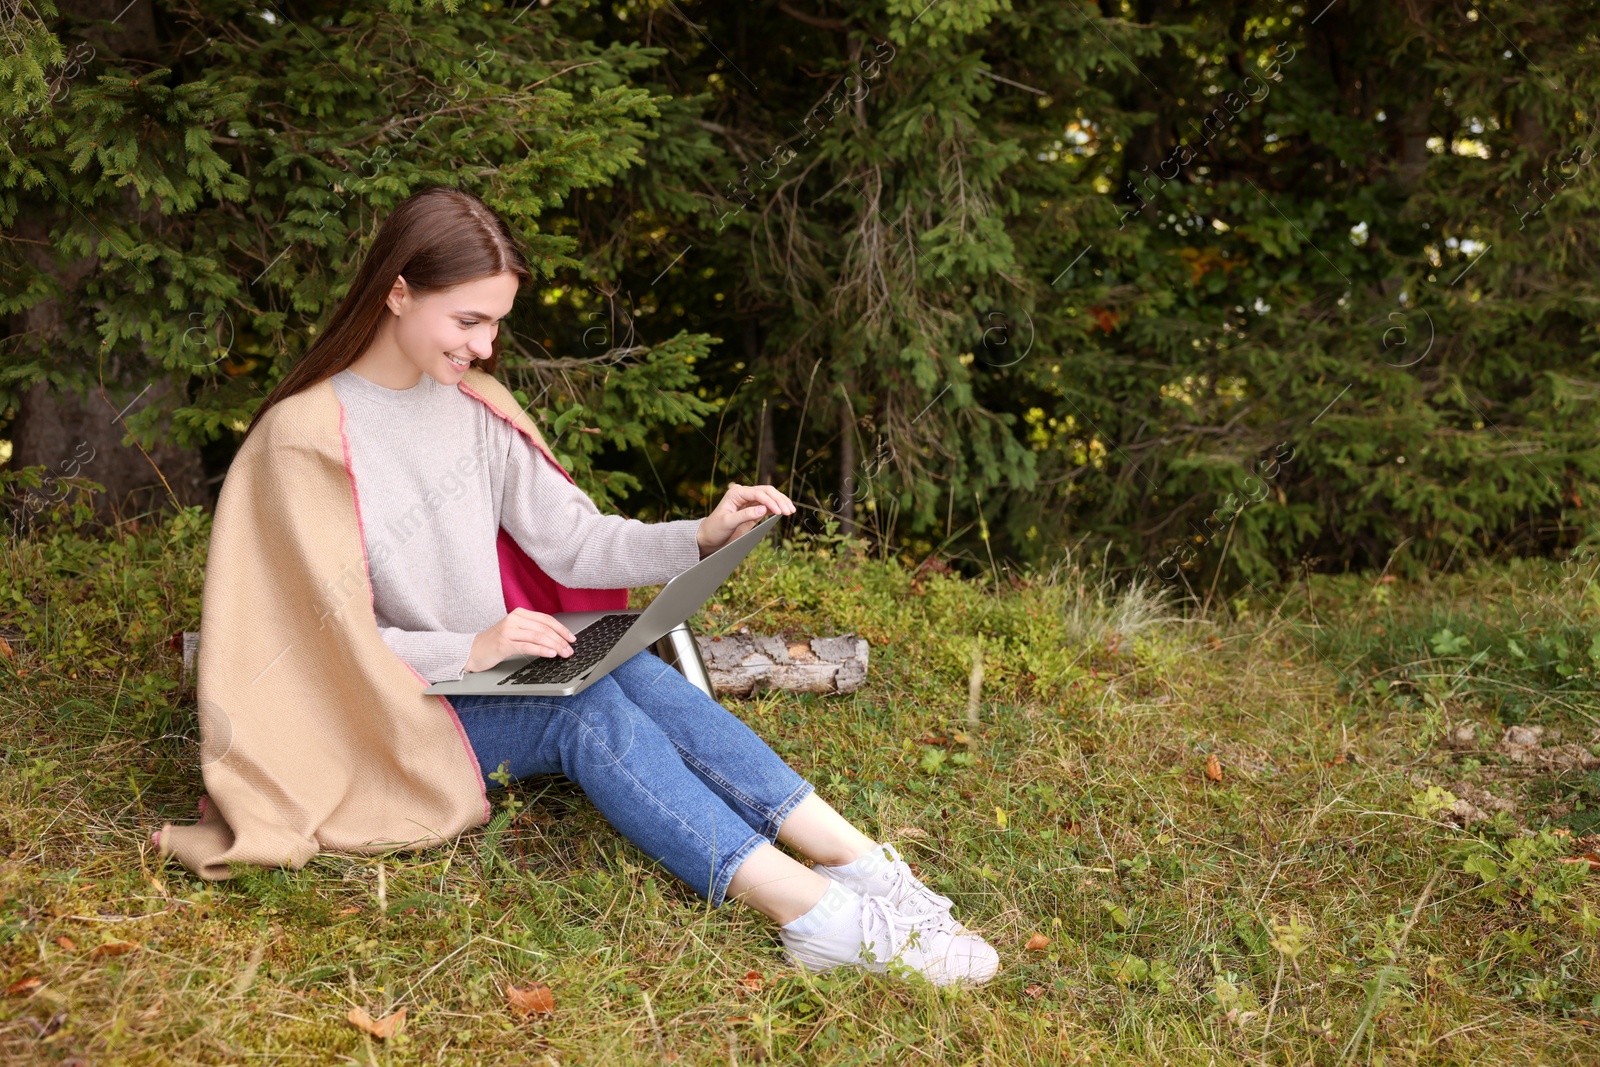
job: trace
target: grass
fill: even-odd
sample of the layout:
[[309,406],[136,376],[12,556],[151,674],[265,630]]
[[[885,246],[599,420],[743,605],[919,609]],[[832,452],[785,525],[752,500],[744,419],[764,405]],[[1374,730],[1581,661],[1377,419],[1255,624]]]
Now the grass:
[[[151,855],[147,835],[164,821],[192,822],[199,790],[193,692],[179,687],[171,634],[197,627],[207,519],[191,513],[107,543],[48,533],[7,544],[0,582],[0,627],[15,655],[0,659],[0,699],[8,721],[0,795],[0,958],[11,995],[0,999],[0,1060],[23,1063],[677,1063],[1500,1064],[1597,1062],[1599,874],[1568,860],[1595,849],[1600,773],[1582,768],[1597,726],[1594,588],[1571,567],[1525,562],[1414,585],[1359,575],[1313,579],[1202,617],[1155,584],[1129,586],[1071,563],[1008,584],[851,556],[830,540],[763,546],[692,623],[697,632],[863,633],[872,645],[867,687],[842,698],[772,693],[728,703],[860,828],[900,849],[1002,953],[1002,973],[980,989],[938,989],[848,970],[813,977],[784,967],[771,923],[737,904],[715,910],[619,836],[568,781],[545,775],[494,793],[496,818],[444,847],[383,857],[319,856],[299,871],[253,869],[211,884]],[[981,728],[965,722],[973,641],[983,635]],[[1458,817],[1454,788],[1514,805],[1489,819]],[[1549,744],[1529,756],[1499,743],[1506,728],[1542,726]],[[505,988],[548,986],[553,1012],[521,1014]],[[397,1033],[374,1039],[346,1019],[358,1007],[377,1020],[406,1009]]]

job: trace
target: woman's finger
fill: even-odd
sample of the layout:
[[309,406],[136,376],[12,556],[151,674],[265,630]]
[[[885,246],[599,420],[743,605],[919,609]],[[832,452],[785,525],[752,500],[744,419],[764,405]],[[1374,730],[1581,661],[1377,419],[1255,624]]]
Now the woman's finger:
[[774,487],[764,486],[764,498],[768,503],[769,509],[776,514],[787,514],[793,510],[792,505]]
[[571,651],[571,644],[558,633],[550,633],[537,635],[537,640],[558,650],[562,650]]
[[752,488],[755,499],[765,504],[771,512],[779,514],[786,514],[793,510],[792,502],[772,485],[763,484]]
[[510,635],[513,642],[536,644],[542,647],[551,647],[557,650],[570,647],[569,642],[564,638],[559,623],[549,623],[542,626],[531,626],[524,629],[520,628],[514,633]]
[[[508,617],[513,617],[543,623],[551,629],[559,633],[568,640],[575,640],[575,635],[558,620],[546,613],[536,612],[526,608],[519,607],[512,610]],[[528,632],[540,632],[536,629]]]
[[560,638],[571,640],[575,639],[575,635],[562,623],[551,615],[540,613],[536,616],[537,621],[543,624],[543,628]]
[[570,648],[564,653],[558,648],[534,642],[518,641],[513,644],[521,653],[549,657],[563,656],[571,653]]

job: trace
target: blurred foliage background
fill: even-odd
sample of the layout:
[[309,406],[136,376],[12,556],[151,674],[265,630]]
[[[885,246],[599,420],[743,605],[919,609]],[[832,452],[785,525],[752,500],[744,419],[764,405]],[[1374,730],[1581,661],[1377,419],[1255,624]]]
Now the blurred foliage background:
[[861,535],[880,554],[940,555],[983,573],[1006,561],[1042,565],[1087,542],[1113,566],[1148,569],[1200,596],[1314,570],[1459,568],[1477,557],[1554,554],[1584,544],[1596,497],[1596,141],[1600,134],[1599,3],[1206,1],[865,0],[387,3],[40,0],[4,5],[0,167],[0,424],[13,517],[34,523],[59,489],[88,478],[102,520],[212,500],[244,424],[330,314],[385,210],[425,184],[459,184],[483,196],[514,225],[541,278],[519,301],[500,368],[600,505],[654,520],[703,514],[730,480],[775,483],[803,503],[811,526]]

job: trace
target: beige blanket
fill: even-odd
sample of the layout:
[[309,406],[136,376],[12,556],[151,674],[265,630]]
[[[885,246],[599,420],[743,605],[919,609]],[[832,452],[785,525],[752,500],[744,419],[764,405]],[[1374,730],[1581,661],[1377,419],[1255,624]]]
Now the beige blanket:
[[[444,697],[422,695],[428,683],[384,643],[377,628],[341,405],[327,380],[274,404],[247,438],[229,467],[215,511],[203,590],[197,689],[203,788],[198,823],[162,825],[151,844],[203,879],[227,879],[237,864],[298,869],[321,850],[367,853],[437,844],[489,819],[490,807],[477,761],[454,709]],[[546,611],[626,608],[628,591],[567,589],[544,574],[502,530],[498,546],[507,605]],[[513,424],[556,463],[533,421],[499,380],[475,367],[464,376],[461,388]]]

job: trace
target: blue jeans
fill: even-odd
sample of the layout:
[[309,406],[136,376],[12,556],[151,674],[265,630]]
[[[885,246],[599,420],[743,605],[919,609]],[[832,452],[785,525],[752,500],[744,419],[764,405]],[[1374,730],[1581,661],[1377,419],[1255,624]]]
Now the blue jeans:
[[609,822],[631,842],[719,908],[725,901],[727,886],[738,866],[764,842],[775,842],[779,825],[813,787],[741,720],[647,649],[577,694],[555,697],[472,695],[451,698],[489,789],[500,785],[487,777],[506,761],[511,779],[560,772],[579,786]]

